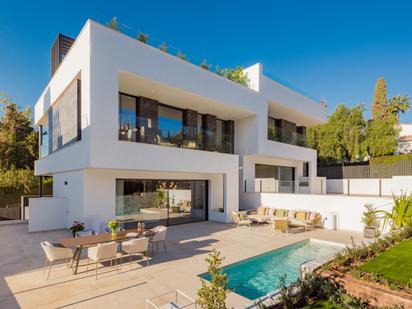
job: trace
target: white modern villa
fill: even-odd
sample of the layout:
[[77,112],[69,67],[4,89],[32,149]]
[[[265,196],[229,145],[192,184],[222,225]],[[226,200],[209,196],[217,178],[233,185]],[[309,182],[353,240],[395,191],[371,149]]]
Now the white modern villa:
[[246,87],[95,22],[89,19],[75,40],[59,34],[52,48],[52,77],[35,105],[35,123],[41,130],[41,158],[35,163],[35,173],[39,176],[53,176],[53,196],[39,200],[43,206],[47,219],[34,212],[30,214],[33,230],[70,226],[73,221],[80,220],[92,225],[116,218],[171,224],[207,220],[222,222],[231,222],[231,212],[243,207],[243,192],[262,192],[262,186],[275,186],[276,192],[322,193],[324,186],[316,176],[316,151],[304,147],[306,128],[326,121],[326,107],[264,76],[262,65],[258,63],[245,69],[250,82]]

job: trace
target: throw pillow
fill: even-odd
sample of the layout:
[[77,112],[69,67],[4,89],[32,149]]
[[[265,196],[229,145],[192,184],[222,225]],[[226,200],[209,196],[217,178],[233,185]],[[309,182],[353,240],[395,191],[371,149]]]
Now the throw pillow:
[[269,208],[267,214],[270,216],[274,216],[275,214],[276,209],[272,208]]
[[303,211],[298,211],[296,214],[296,219],[299,220],[306,220],[307,212]]
[[294,210],[289,210],[288,213],[288,218],[290,219],[294,219],[295,217],[296,211]]
[[260,215],[265,215],[266,211],[266,207],[262,207],[262,206],[258,208],[257,214]]

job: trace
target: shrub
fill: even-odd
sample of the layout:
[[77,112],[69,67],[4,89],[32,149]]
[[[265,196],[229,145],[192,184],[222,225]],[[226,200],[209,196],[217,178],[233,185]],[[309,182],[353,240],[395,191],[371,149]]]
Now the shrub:
[[168,45],[164,42],[159,46],[160,51],[161,49],[162,51],[167,53],[168,51],[168,47],[169,49]]
[[392,164],[399,161],[412,161],[412,154],[398,154],[400,155],[382,156],[370,159],[370,163],[373,164]]
[[204,280],[201,280],[201,287],[198,291],[197,295],[198,295],[197,301],[201,308],[208,309],[222,309],[226,308],[225,302],[228,291],[229,293],[227,275],[223,271],[221,267],[222,262],[224,258],[221,256],[219,251],[213,250],[206,259],[206,261],[208,264],[208,271],[211,277],[210,283]]
[[378,211],[384,215],[383,229],[389,224],[391,231],[402,228],[407,227],[412,227],[412,194],[407,195],[407,193],[403,193],[399,196],[393,195],[394,204],[391,211]]
[[187,61],[187,59],[185,55],[185,54],[180,51],[178,51],[177,57],[182,60]]
[[203,59],[202,63],[200,64],[200,68],[201,67],[206,70],[210,70],[211,66],[211,65],[207,63],[206,59]]
[[107,27],[117,31],[121,31],[118,21],[117,22],[117,17],[112,17],[112,19],[107,23],[106,24]]
[[226,68],[222,71],[222,75],[226,78],[233,81],[238,83],[244,86],[248,87],[250,81],[247,75],[243,72],[243,68],[239,66],[238,66],[234,69]]
[[142,32],[141,31],[137,37],[137,40],[142,41],[140,42],[147,43],[148,41],[149,35],[145,34]]

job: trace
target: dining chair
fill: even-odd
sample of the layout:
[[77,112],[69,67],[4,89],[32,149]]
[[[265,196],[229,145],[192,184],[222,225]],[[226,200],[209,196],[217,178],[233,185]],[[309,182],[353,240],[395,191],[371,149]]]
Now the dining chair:
[[117,252],[117,246],[116,242],[110,242],[108,243],[101,243],[96,246],[88,248],[87,257],[88,255],[87,262],[87,270],[88,272],[89,261],[92,260],[95,262],[95,275],[97,281],[97,263],[100,262],[110,260],[110,263],[112,267],[113,265],[113,259],[115,260],[116,268],[116,269],[118,273]]
[[149,242],[149,238],[143,237],[141,238],[133,239],[126,241],[122,242],[122,247],[119,251],[121,254],[121,264],[122,262],[123,255],[128,255],[129,259],[130,270],[132,268],[131,263],[131,256],[134,255],[140,255],[142,261],[145,256],[147,265],[149,265],[148,254],[147,254]]
[[46,257],[46,261],[43,270],[43,274],[44,274],[49,263],[49,268],[47,277],[47,281],[49,279],[52,266],[54,262],[65,260],[67,266],[69,259],[73,258],[73,253],[71,249],[69,248],[58,247],[51,243],[47,241],[40,243],[43,250],[44,250]]
[[158,226],[150,230],[155,233],[154,234],[149,240],[151,242],[152,254],[153,256],[154,250],[154,244],[156,244],[156,247],[158,251],[158,244],[161,242],[163,245],[165,254],[167,252],[165,242],[167,231],[167,227],[163,226]]

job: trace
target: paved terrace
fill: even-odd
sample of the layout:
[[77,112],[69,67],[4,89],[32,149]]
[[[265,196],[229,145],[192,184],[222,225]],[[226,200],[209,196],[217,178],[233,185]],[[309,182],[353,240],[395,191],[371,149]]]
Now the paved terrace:
[[[362,241],[361,234],[356,232],[318,230],[285,236],[273,236],[266,225],[235,228],[228,225],[208,222],[171,226],[168,231],[167,244],[168,253],[158,252],[150,261],[150,267],[144,263],[135,262],[131,272],[127,263],[121,266],[118,275],[115,268],[100,268],[97,281],[93,271],[86,272],[84,261],[80,266],[78,275],[74,275],[64,266],[53,267],[49,282],[42,273],[45,257],[39,243],[44,240],[55,241],[71,234],[63,230],[44,232],[28,233],[28,224],[0,225],[0,274],[2,279],[0,285],[0,308],[84,308],[123,307],[144,308],[146,298],[155,296],[177,288],[195,299],[200,283],[199,274],[206,272],[206,264],[204,260],[208,252],[214,248],[219,249],[225,257],[224,266],[310,237],[325,240],[349,244],[353,235],[356,243]],[[228,295],[228,305],[237,307],[249,301],[233,292]]]

